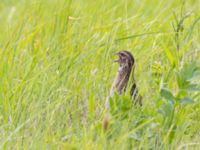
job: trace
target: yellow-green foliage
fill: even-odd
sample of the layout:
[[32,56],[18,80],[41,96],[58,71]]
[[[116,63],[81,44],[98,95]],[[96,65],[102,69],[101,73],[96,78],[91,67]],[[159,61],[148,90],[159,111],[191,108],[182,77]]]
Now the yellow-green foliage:
[[[200,62],[200,0],[194,0],[0,0],[0,7],[0,138],[0,149],[7,149],[105,149],[200,149],[200,107],[199,72]],[[131,51],[136,60],[135,77],[140,93],[143,97],[143,104],[142,108],[131,106],[129,95],[116,95],[112,98],[111,111],[108,119],[109,125],[105,133],[102,127],[102,122],[106,112],[104,105],[117,69],[117,64],[112,62],[115,58],[114,53],[123,49]]]

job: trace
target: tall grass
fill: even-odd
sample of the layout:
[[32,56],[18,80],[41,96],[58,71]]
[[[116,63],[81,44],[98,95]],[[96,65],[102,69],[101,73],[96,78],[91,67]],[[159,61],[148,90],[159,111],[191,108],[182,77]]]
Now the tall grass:
[[[77,0],[33,0],[1,0],[0,5],[0,94],[0,149],[7,149],[200,149],[200,104],[199,83],[200,47],[200,0],[190,0],[184,1],[136,0],[132,1],[106,0],[87,1]],[[116,96],[112,99],[117,103],[111,112],[108,130],[104,132],[102,122],[105,112],[104,104],[117,69],[117,64],[113,63],[115,57],[113,53],[123,49],[131,51],[136,60],[135,74],[140,93],[143,97],[143,106],[139,108],[130,106],[128,95]],[[123,104],[118,104],[119,100]]]

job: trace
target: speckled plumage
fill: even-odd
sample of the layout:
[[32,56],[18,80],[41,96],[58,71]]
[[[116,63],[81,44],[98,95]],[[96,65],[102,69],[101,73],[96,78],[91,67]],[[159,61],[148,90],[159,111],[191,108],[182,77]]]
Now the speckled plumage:
[[119,63],[119,66],[117,74],[115,79],[113,83],[110,91],[110,95],[111,97],[113,96],[115,91],[117,91],[118,94],[121,94],[126,91],[126,90],[128,83],[129,82],[131,81],[133,85],[132,86],[130,93],[131,97],[135,100],[135,103],[139,103],[137,104],[142,105],[142,98],[139,94],[138,96],[138,90],[135,82],[134,75],[134,69],[135,61],[133,55],[129,52],[124,50],[117,53],[115,54],[119,56],[119,60],[114,61]]

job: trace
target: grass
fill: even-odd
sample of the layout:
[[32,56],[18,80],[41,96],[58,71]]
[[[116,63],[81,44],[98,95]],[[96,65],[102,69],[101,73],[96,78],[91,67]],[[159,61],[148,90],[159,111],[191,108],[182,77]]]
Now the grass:
[[[60,0],[56,1],[50,0],[1,0],[0,5],[0,85],[0,149],[7,149],[178,149],[200,149],[200,99],[199,88],[200,44],[200,0],[177,1],[171,0],[164,1],[156,0],[151,1],[147,0],[122,1],[112,0],[108,1],[102,0],[91,1],[69,0]],[[108,130],[104,132],[102,124],[106,112],[104,105],[118,66],[112,62],[115,58],[114,53],[123,49],[131,51],[136,60],[135,75],[140,92],[143,97],[143,108],[130,107],[129,97],[125,95],[120,96],[116,95],[113,99],[115,105],[110,113]],[[195,78],[195,85],[191,80]]]

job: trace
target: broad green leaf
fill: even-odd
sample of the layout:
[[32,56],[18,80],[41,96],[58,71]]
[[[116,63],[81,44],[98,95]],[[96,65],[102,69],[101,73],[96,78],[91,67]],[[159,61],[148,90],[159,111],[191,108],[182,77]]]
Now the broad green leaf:
[[[195,83],[197,82],[199,77],[200,77],[200,68],[198,67],[197,66],[195,62],[192,62],[184,64],[183,68],[177,73],[177,82],[180,89],[183,89],[191,91],[198,91],[199,89],[197,84]],[[191,84],[194,83],[196,84]]]
[[200,87],[196,84],[190,84],[188,85],[184,88],[184,89],[190,92],[200,91]]
[[160,92],[161,96],[165,98],[166,100],[170,100],[171,101],[175,100],[175,98],[170,90],[166,88],[162,88]]
[[180,100],[180,103],[183,104],[194,104],[195,102],[195,101],[188,97],[186,98],[184,98]]
[[[195,76],[196,74],[197,71],[198,73],[198,66],[197,68],[196,62],[192,62],[184,64],[183,68],[180,70],[180,74],[183,80],[185,81],[189,80]],[[198,74],[197,72],[197,76]]]
[[196,83],[200,84],[200,69],[196,71],[195,72],[193,75],[193,77],[188,80],[189,82]]
[[169,118],[171,117],[173,112],[174,112],[174,104],[170,101],[166,103],[158,110],[158,113],[161,113],[164,119]]

